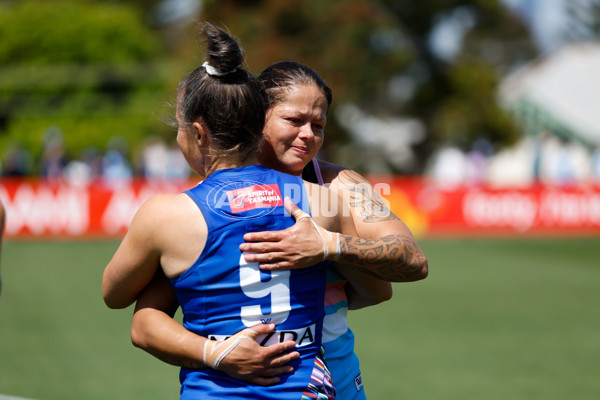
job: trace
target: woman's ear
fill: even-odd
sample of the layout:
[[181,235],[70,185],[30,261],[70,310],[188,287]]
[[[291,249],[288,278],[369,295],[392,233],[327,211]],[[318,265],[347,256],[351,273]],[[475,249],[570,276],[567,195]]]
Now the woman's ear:
[[193,130],[195,137],[195,138],[200,146],[204,146],[208,145],[208,131],[204,124],[200,121],[198,120],[193,123]]

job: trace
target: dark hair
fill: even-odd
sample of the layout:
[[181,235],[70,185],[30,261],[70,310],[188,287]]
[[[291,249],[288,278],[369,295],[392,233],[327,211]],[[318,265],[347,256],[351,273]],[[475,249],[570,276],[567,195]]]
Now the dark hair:
[[258,78],[261,81],[265,88],[269,108],[285,100],[285,97],[290,88],[301,85],[313,85],[317,87],[322,91],[326,98],[328,103],[328,108],[332,104],[332,91],[322,78],[312,69],[304,65],[294,61],[284,61],[273,64],[262,71]]
[[[255,154],[261,142],[266,110],[266,96],[262,85],[256,77],[242,68],[244,57],[243,52],[236,40],[224,31],[207,22],[199,22],[200,32],[206,37],[207,45],[206,61],[208,66],[201,66],[190,73],[179,83],[177,109],[182,123],[190,124],[201,119],[209,130],[213,149],[223,154],[241,157],[242,161]],[[210,68],[211,74],[206,71]]]

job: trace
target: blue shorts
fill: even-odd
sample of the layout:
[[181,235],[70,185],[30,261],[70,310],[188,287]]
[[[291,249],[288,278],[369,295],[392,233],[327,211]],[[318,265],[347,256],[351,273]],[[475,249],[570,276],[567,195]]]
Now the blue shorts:
[[353,351],[354,345],[354,335],[349,328],[347,332],[338,338],[323,344],[325,348],[325,360],[333,379],[333,385],[336,390],[336,398],[342,400],[366,400],[366,397],[362,382],[362,378],[358,358]]

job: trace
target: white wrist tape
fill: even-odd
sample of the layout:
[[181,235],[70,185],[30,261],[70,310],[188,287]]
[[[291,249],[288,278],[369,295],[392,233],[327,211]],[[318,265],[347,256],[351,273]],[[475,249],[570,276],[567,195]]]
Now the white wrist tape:
[[309,219],[323,243],[324,260],[338,261],[341,251],[340,234],[336,232],[331,232],[317,225],[313,218],[305,212],[299,209],[293,211],[293,215],[297,222],[304,218],[309,218]]
[[[210,366],[214,369],[217,369],[222,361],[243,339],[254,340],[258,333],[250,329],[244,329],[228,339],[224,341],[207,340],[204,346],[203,361],[206,366]],[[247,334],[253,335],[251,337]]]

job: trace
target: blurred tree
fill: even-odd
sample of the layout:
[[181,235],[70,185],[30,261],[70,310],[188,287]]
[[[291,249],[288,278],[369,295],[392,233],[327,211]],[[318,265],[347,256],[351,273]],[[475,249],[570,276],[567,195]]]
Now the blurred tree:
[[205,0],[202,18],[224,25],[240,38],[247,53],[248,64],[256,72],[274,62],[284,59],[293,59],[311,66],[327,81],[334,91],[334,106],[328,119],[326,157],[367,172],[371,154],[348,145],[349,136],[335,118],[337,108],[346,103],[353,103],[369,114],[384,119],[396,116],[417,118],[425,127],[426,139],[417,149],[417,162],[400,168],[390,165],[394,172],[415,173],[422,172],[426,160],[438,144],[450,142],[467,149],[475,139],[486,138],[496,145],[510,144],[520,135],[512,119],[496,102],[496,86],[501,77],[509,70],[533,57],[536,52],[524,24],[497,0],[334,0],[324,2],[319,0],[289,1],[265,0],[240,1]]
[[572,0],[565,4],[568,22],[566,32],[563,34],[568,41],[596,41],[600,40],[600,0]]
[[144,137],[166,128],[152,115],[171,93],[166,90],[174,88],[172,67],[159,61],[165,54],[161,40],[143,23],[138,11],[130,6],[92,1],[74,1],[62,0],[50,2],[29,0],[0,4],[0,147],[7,149],[18,143],[36,156],[41,153],[44,140],[49,131],[62,131],[66,148],[70,155],[77,158],[86,147],[95,147],[103,151],[109,139],[114,136],[122,136],[134,145]]
[[[502,76],[521,62],[530,60],[535,53],[525,26],[497,0],[332,0],[212,0],[179,2],[175,0],[40,1],[22,0],[0,4],[0,147],[17,140],[39,153],[44,132],[56,125],[64,132],[68,148],[75,154],[90,144],[101,148],[110,136],[124,136],[134,145],[145,136],[168,128],[150,116],[164,100],[170,100],[183,70],[198,66],[204,47],[198,45],[189,20],[197,16],[227,28],[240,39],[246,51],[248,67],[256,73],[276,61],[293,59],[313,67],[334,90],[334,104],[329,116],[324,157],[366,172],[372,163],[372,153],[352,142],[362,135],[368,141],[373,132],[356,125],[353,130],[340,123],[339,109],[348,104],[356,105],[372,120],[386,121],[401,117],[419,121],[426,135],[411,163],[400,165],[388,161],[391,172],[421,173],[427,159],[439,144],[448,142],[467,148],[476,138],[486,138],[498,145],[511,143],[519,134],[512,120],[496,103],[496,86]],[[392,128],[387,139],[377,139],[381,147],[401,139]],[[174,64],[156,62],[167,53]],[[188,7],[185,13],[178,13],[184,2]]]
[[495,97],[499,80],[510,70],[533,58],[536,54],[528,30],[522,21],[496,0],[444,0],[417,2],[406,0],[380,0],[397,19],[414,52],[414,63],[406,72],[415,83],[414,96],[399,109],[424,121],[429,137],[418,150],[422,160],[426,159],[436,147],[448,143],[467,150],[476,139],[483,138],[498,146],[512,144],[520,135],[519,129],[509,114],[499,106]]
[[406,68],[412,61],[412,54],[399,37],[396,22],[377,2],[369,0],[339,0],[331,1],[309,0],[304,1],[292,0],[283,2],[278,0],[230,1],[206,0],[201,18],[226,26],[241,41],[247,56],[247,63],[252,71],[258,73],[272,63],[288,59],[296,60],[313,68],[323,77],[334,91],[334,106],[329,115],[327,131],[327,146],[323,149],[325,159],[338,160],[337,148],[350,140],[335,118],[335,108],[343,103],[354,102],[378,110],[386,107],[379,93],[386,92],[390,77],[397,71]]

